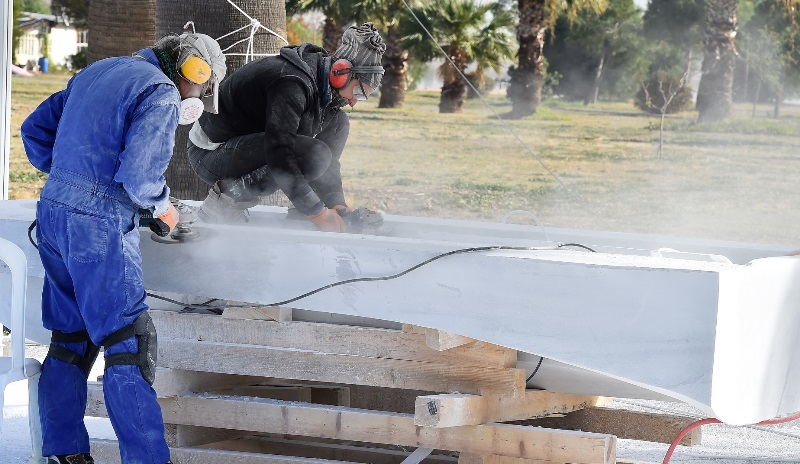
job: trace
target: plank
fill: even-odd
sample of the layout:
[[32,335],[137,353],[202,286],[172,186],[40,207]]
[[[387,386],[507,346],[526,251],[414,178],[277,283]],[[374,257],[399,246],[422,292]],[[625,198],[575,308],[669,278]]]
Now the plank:
[[596,396],[565,394],[558,394],[542,390],[527,390],[523,397],[488,396],[461,394],[426,395],[417,398],[415,404],[415,425],[430,427],[448,427],[483,424],[489,422],[503,422],[520,420],[556,414],[562,414],[592,406],[607,403],[608,399]]
[[185,395],[160,401],[165,422],[179,424],[327,438],[461,451],[485,455],[491,454],[530,459],[540,459],[560,462],[612,464],[615,460],[616,438],[610,435],[547,429],[506,424],[490,424],[442,429],[418,427],[413,424],[413,415],[362,410],[342,407],[292,403],[269,399],[226,397],[208,397],[201,395]]
[[[556,463],[552,461],[547,461],[531,459],[514,458],[502,456],[494,455],[483,456],[470,453],[461,453],[459,457],[458,464],[566,464],[564,463]],[[639,461],[622,460],[618,459],[615,464],[657,464]]]
[[505,369],[424,362],[318,353],[313,351],[262,346],[202,342],[173,339],[159,339],[158,350],[158,366],[185,370],[281,378],[346,384],[365,385],[442,392],[489,393],[505,394],[511,396],[523,396],[525,389],[525,371],[521,369]]
[[350,387],[338,386],[312,385],[295,385],[287,384],[283,385],[255,384],[207,390],[207,393],[214,394],[216,393],[229,396],[245,396],[277,399],[287,401],[293,401],[342,406],[350,406]]
[[169,311],[150,311],[160,339],[172,338],[225,343],[235,343],[310,350],[325,353],[404,360],[425,361],[503,368],[516,366],[517,356],[516,351],[481,341],[471,343],[442,352],[432,349],[426,345],[424,333],[408,333],[396,330],[321,323],[295,321],[290,324],[276,324],[269,321],[231,319],[214,315],[186,314]]
[[[362,464],[364,463],[285,456],[270,455],[190,447],[170,447],[171,460],[175,464],[217,464],[221,463],[232,464]],[[92,439],[90,442],[92,454],[96,462],[106,464],[121,464],[118,448],[117,441]]]
[[[697,419],[684,416],[640,412],[608,408],[588,408],[578,411],[572,412],[563,417],[556,417],[530,420],[523,423],[530,425],[563,429],[570,429],[612,434],[620,438],[655,442],[660,443],[671,443],[681,430]],[[679,443],[688,446],[701,445],[702,437],[701,427],[696,427]]]
[[[356,446],[348,444],[319,442],[296,439],[287,439],[251,435],[240,439],[223,441],[207,445],[206,447],[225,450],[272,454],[286,454],[311,458],[335,460],[340,461],[354,461],[375,464],[399,464],[411,453],[406,451],[368,446]],[[425,459],[425,464],[455,464],[458,459],[454,457],[438,454],[434,454]]]
[[182,393],[208,391],[215,388],[220,389],[262,383],[269,379],[261,377],[246,375],[231,375],[209,372],[201,372],[178,369],[162,368],[158,367],[153,387],[156,391],[159,397],[177,396]]
[[244,302],[236,301],[228,301],[228,305],[223,310],[222,318],[227,319],[261,320],[277,322],[291,322],[293,313],[291,308],[276,306],[267,306]]

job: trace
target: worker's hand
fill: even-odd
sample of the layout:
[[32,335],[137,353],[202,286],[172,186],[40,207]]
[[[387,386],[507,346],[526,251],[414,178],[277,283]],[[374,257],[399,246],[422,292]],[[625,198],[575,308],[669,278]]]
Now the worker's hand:
[[150,229],[159,236],[164,237],[168,235],[177,225],[179,218],[179,214],[174,205],[170,202],[166,212],[156,217],[150,225]]
[[324,208],[321,212],[314,215],[308,215],[307,217],[323,231],[334,232],[345,232],[346,226],[341,216],[334,209]]

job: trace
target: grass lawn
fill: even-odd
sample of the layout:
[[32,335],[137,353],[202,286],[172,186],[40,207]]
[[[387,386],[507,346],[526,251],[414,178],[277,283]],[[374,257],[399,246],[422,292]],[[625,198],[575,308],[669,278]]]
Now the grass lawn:
[[[793,245],[800,245],[800,106],[785,105],[778,120],[765,116],[772,107],[760,106],[753,120],[750,105],[737,106],[731,119],[723,124],[700,125],[693,112],[667,116],[664,157],[657,159],[659,118],[639,112],[631,103],[603,103],[591,106],[559,101],[547,101],[533,116],[519,121],[501,121],[479,100],[468,100],[463,114],[439,115],[437,91],[409,92],[404,110],[378,109],[374,98],[349,111],[352,132],[342,160],[345,192],[351,206],[371,206],[392,214],[501,221],[512,210],[528,210],[550,226],[651,233]],[[26,160],[18,133],[21,122],[47,95],[64,87],[67,77],[58,76],[14,77],[12,89],[12,138],[10,199],[36,197],[44,179]],[[488,97],[497,114],[510,110],[510,104],[501,94]],[[525,215],[515,215],[513,222],[531,223]]]

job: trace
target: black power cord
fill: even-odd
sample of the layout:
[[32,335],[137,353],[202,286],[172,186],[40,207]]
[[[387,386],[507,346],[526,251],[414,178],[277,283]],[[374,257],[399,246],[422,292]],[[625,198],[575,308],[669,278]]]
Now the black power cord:
[[[577,243],[565,243],[548,248],[504,246],[500,245],[494,246],[475,247],[459,249],[440,254],[422,262],[394,275],[375,277],[366,277],[350,279],[332,283],[313,290],[292,298],[267,305],[249,305],[227,306],[234,307],[250,308],[261,306],[282,306],[308,297],[328,289],[344,285],[360,282],[386,281],[398,278],[442,258],[460,254],[500,250],[529,251],[557,250],[568,247],[578,247],[593,252],[597,252],[590,247]],[[223,309],[209,304],[219,300],[215,298],[202,303],[187,305],[183,302],[150,293],[145,293],[150,297],[184,306],[183,312],[191,312],[195,310],[206,310],[215,314],[222,314]],[[35,219],[28,228],[28,236],[31,243],[38,249],[38,245],[33,241],[32,232],[36,225]]]
[[[559,244],[555,247],[549,248],[498,246],[475,247],[459,249],[440,254],[411,267],[403,271],[393,275],[377,277],[366,277],[350,279],[332,283],[315,289],[289,299],[265,305],[252,305],[230,306],[247,308],[265,306],[282,306],[308,297],[328,289],[344,285],[360,282],[365,282],[386,281],[398,278],[442,258],[459,254],[499,250],[530,251],[556,250],[568,247],[576,247],[585,249],[592,252],[596,251],[584,245],[576,243],[568,243],[564,244]],[[192,308],[209,310],[214,312],[220,308],[207,306],[205,302],[188,306],[183,309]],[[185,303],[154,295],[149,294],[147,295],[177,304],[185,305]]]

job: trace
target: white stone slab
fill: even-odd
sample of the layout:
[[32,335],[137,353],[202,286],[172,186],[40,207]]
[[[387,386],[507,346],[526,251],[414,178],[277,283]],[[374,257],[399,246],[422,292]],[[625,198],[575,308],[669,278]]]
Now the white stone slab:
[[[339,285],[288,305],[299,309],[426,326],[486,341],[545,357],[549,364],[531,383],[538,386],[570,385],[573,393],[614,394],[614,385],[628,385],[633,397],[639,390],[683,401],[725,421],[737,424],[751,423],[800,409],[798,361],[791,344],[798,329],[800,258],[770,257],[784,254],[790,248],[580,231],[548,230],[548,239],[582,243],[603,252],[591,253],[575,248],[556,250],[494,250],[444,257],[394,280]],[[345,279],[394,275],[442,253],[466,247],[497,245],[553,247],[538,227],[399,217],[386,218],[391,237],[324,233],[311,230],[305,221],[285,221],[283,209],[261,207],[253,211],[251,224],[243,226],[197,226],[203,240],[177,245],[156,244],[143,229],[142,247],[146,285],[149,290],[268,304],[276,303]],[[24,246],[28,222],[33,219],[32,202],[0,202],[0,235]],[[41,279],[42,270],[32,245],[24,248],[33,267],[32,277]],[[610,380],[601,390],[590,380],[593,376]],[[660,248],[672,248],[684,253],[669,252],[651,253]]]

